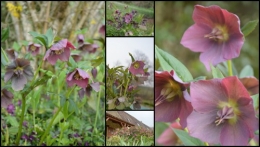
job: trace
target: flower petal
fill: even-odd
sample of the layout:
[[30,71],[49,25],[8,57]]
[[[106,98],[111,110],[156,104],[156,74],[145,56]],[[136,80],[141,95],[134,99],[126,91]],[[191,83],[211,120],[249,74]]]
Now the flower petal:
[[93,88],[91,89],[95,90],[97,93],[100,89],[100,85],[99,82],[96,82],[89,85]]
[[71,80],[80,87],[85,88],[87,87],[88,83],[88,78],[80,80],[73,80],[75,79]]
[[68,73],[66,79],[67,81],[71,81],[72,80],[74,75],[76,72],[76,70],[75,70],[72,72]]
[[254,77],[243,77],[245,78],[240,78],[241,83],[245,86],[245,88],[249,91],[250,95],[254,95],[258,93],[259,93],[259,80]]
[[79,68],[77,68],[77,70],[80,76],[84,79],[89,78],[90,77],[87,72]]
[[25,76],[24,75],[20,75],[20,77],[14,76],[12,79],[12,86],[13,90],[18,91],[22,90],[27,82],[27,80]]
[[52,45],[50,49],[48,50],[60,50],[66,47],[67,45],[67,41],[68,43],[67,39],[63,39],[58,42]]
[[178,105],[181,105],[181,110],[179,116],[180,119],[180,123],[183,129],[184,128],[187,126],[187,117],[192,113],[193,109],[191,103],[187,101],[183,98],[182,97],[180,101],[182,102]]
[[54,54],[53,54],[49,56],[48,57],[47,59],[50,64],[54,65],[57,61],[59,57],[58,55]]
[[14,73],[13,71],[7,71],[5,74],[4,78],[4,82],[8,82],[6,81],[10,80]]
[[64,52],[59,55],[57,55],[60,60],[63,61],[68,61],[70,56],[70,49],[68,48],[64,48]]

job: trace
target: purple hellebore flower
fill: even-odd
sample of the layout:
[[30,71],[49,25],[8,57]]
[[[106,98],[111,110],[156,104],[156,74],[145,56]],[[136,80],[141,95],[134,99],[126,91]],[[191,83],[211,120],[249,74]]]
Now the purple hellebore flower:
[[126,13],[124,17],[124,20],[127,24],[130,23],[133,17],[133,15],[128,13]]
[[6,109],[8,113],[13,115],[15,111],[15,106],[13,104],[9,104]]
[[250,76],[248,77],[244,77],[239,79],[241,82],[245,87],[248,91],[250,95],[254,95],[259,93],[259,80],[254,77]]
[[13,90],[18,91],[23,89],[28,80],[31,80],[32,76],[33,78],[33,74],[32,67],[30,65],[30,61],[25,59],[17,58],[11,63],[11,64],[7,66],[6,71],[6,73],[4,77],[4,81],[6,82],[10,80],[12,81],[12,86]]
[[140,74],[144,74],[144,69],[143,69],[145,65],[143,61],[133,61],[135,62],[131,63],[131,67],[130,65],[129,70],[131,73],[131,74],[135,75]]
[[181,43],[184,47],[188,48],[192,51],[197,52],[201,52],[200,57],[200,61],[204,64],[208,71],[210,70],[210,64],[215,65],[227,60],[238,57],[241,49],[244,42],[243,34],[240,29],[240,21],[237,15],[231,13],[224,9],[222,9],[218,6],[214,5],[213,6],[205,7],[200,5],[196,5],[193,14],[193,19],[195,24],[188,28],[185,32],[182,38]]
[[81,55],[77,55],[75,54],[76,55],[71,55],[75,62],[79,62],[82,58],[82,56]]
[[12,62],[14,60],[18,57],[18,53],[13,49],[9,49],[7,50],[6,51],[6,52],[8,56],[9,60],[10,58]]
[[187,124],[186,120],[192,111],[193,110],[190,101],[190,97],[186,88],[190,85],[187,83],[183,83],[181,79],[176,75],[172,69],[170,72],[166,71],[161,71],[163,72],[156,71],[155,74],[155,121],[172,122],[178,118],[180,118],[180,123],[183,128],[184,128],[188,125]]
[[31,55],[37,56],[35,55],[39,54],[40,49],[41,45],[40,44],[32,43],[32,42],[28,44],[27,51],[29,51],[29,52],[33,54]]
[[246,89],[236,76],[232,76],[221,79],[203,80],[191,83],[190,87],[191,101],[194,110],[191,114],[187,119],[187,126],[189,130],[190,135],[194,137],[198,138],[210,144],[220,144],[224,146],[234,146],[239,145],[243,146],[248,144],[249,139],[254,137],[254,133],[259,127],[259,120],[256,118],[254,109],[252,99]]
[[79,50],[84,51],[82,52],[95,53],[97,49],[98,48],[100,47],[96,44],[91,44],[86,42],[86,43],[83,44],[79,46]]
[[80,45],[84,43],[84,35],[80,34],[78,36],[77,34],[77,39],[78,45]]
[[54,65],[59,58],[62,61],[68,61],[70,56],[70,48],[75,49],[75,48],[67,39],[63,39],[58,42],[52,45],[50,49],[48,50],[47,51],[44,57],[44,61],[45,60],[47,59],[50,64]]
[[13,94],[9,91],[5,89],[2,89],[1,92],[1,107],[3,108],[7,108],[8,105],[12,104]]
[[99,33],[104,36],[105,36],[105,25],[102,25],[99,30]]
[[97,75],[97,70],[95,66],[91,71],[93,78],[95,79]]
[[75,84],[82,88],[86,88],[88,84],[89,78],[90,77],[88,73],[87,74],[84,70],[77,68],[72,72],[71,71],[68,75],[67,73],[66,79],[68,86],[73,86]]
[[83,88],[78,91],[78,94],[80,98],[83,98],[85,94],[86,94],[89,98],[92,90],[93,90],[97,92],[100,90],[100,83],[98,82],[93,83],[89,84],[86,88]]

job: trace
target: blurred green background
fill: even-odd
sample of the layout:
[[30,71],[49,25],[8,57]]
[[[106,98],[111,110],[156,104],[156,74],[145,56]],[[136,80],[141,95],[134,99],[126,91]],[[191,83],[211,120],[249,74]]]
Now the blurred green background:
[[[248,21],[259,19],[259,1],[251,2],[244,1],[236,2],[204,2],[200,1],[188,2],[183,2],[178,1],[174,2],[155,2],[155,43],[159,48],[163,49],[174,56],[184,64],[190,71],[194,78],[200,76],[207,76],[207,78],[212,78],[211,73],[206,71],[206,69],[199,59],[200,53],[195,53],[184,47],[180,43],[182,37],[184,33],[190,26],[194,24],[192,17],[193,10],[195,5],[197,4],[205,6],[217,5],[226,10],[237,15],[240,19],[240,23],[242,28]],[[244,44],[238,58],[232,59],[233,64],[236,68],[239,74],[244,66],[249,65],[253,66],[254,72],[254,76],[259,79],[259,23],[251,34],[247,36]]]

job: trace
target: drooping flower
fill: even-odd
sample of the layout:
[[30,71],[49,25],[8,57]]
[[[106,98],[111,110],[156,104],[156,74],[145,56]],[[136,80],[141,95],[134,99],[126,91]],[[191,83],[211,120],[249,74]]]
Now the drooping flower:
[[8,108],[6,107],[10,104],[12,104],[13,94],[9,91],[5,89],[2,89],[1,92],[1,107],[4,108]]
[[29,43],[27,47],[27,51],[29,51],[32,55],[37,56],[35,55],[39,54],[40,49],[41,45],[40,44],[32,43],[33,42]]
[[84,35],[80,34],[78,36],[77,34],[77,39],[78,45],[82,45],[84,42]]
[[9,49],[7,50],[6,51],[6,52],[8,56],[9,60],[10,58],[12,62],[14,60],[18,57],[18,53],[13,49]]
[[66,79],[68,86],[73,86],[75,84],[82,88],[86,88],[88,84],[89,78],[90,77],[88,73],[87,74],[84,70],[77,68],[72,72],[71,71],[68,75],[67,73]]
[[200,56],[200,60],[205,66],[210,71],[210,64],[215,65],[227,60],[238,57],[243,44],[244,43],[243,34],[240,29],[240,21],[237,15],[231,13],[224,9],[222,9],[218,6],[215,5],[207,7],[196,5],[193,14],[193,19],[195,24],[188,28],[185,32],[182,38],[181,43],[184,47],[188,48],[192,51],[197,52],[201,52]]
[[29,80],[33,77],[33,73],[32,68],[30,65],[30,61],[25,59],[20,58],[16,58],[11,64],[7,66],[6,71],[6,73],[4,77],[4,81],[6,82],[10,80],[12,81],[12,86],[13,90],[18,91],[23,89],[25,85],[28,81]]
[[259,93],[259,80],[254,77],[250,76],[248,77],[241,78],[239,79],[248,91],[250,95],[254,95]]
[[71,55],[75,62],[79,62],[82,58],[82,56],[81,55],[73,54],[75,55]]
[[14,115],[15,110],[15,106],[13,104],[9,104],[6,108],[6,109],[9,114]]
[[143,61],[133,61],[135,62],[131,63],[131,67],[130,65],[129,70],[131,73],[131,74],[135,75],[140,74],[144,74],[144,69],[143,69],[145,65]]
[[184,129],[187,125],[186,119],[192,111],[192,107],[190,101],[190,97],[187,91],[188,83],[183,83],[181,79],[176,75],[172,69],[170,72],[166,71],[161,71],[163,72],[156,71],[155,74],[155,121],[170,122],[172,122],[178,118],[180,118],[180,124]]
[[83,95],[87,95],[89,98],[92,90],[94,90],[96,92],[98,92],[100,89],[100,83],[98,82],[93,83],[89,84],[86,88],[81,88],[78,92],[79,97],[82,98],[85,96]]
[[105,36],[105,25],[102,25],[99,30],[99,33],[104,36]]
[[70,48],[75,49],[75,48],[67,39],[63,39],[58,42],[52,45],[50,49],[46,51],[46,53],[44,57],[44,60],[48,59],[47,60],[49,63],[50,61],[50,64],[54,65],[59,58],[62,61],[68,61],[70,56]]
[[97,49],[98,48],[100,47],[98,45],[94,43],[95,44],[91,44],[86,42],[85,43],[79,46],[79,50],[84,51],[82,52],[95,53]]
[[91,71],[93,78],[95,79],[97,75],[97,70],[95,66]]
[[129,23],[130,23],[133,17],[133,15],[128,13],[126,13],[124,17],[124,22],[128,24]]
[[250,138],[254,138],[254,133],[257,129],[260,121],[256,118],[254,108],[252,103],[252,99],[246,89],[236,76],[233,76],[222,79],[202,80],[197,82],[191,83],[190,87],[191,101],[194,110],[191,114],[187,119],[188,127],[190,135],[194,137],[198,138],[210,144],[220,144],[224,146],[235,145],[247,145]]

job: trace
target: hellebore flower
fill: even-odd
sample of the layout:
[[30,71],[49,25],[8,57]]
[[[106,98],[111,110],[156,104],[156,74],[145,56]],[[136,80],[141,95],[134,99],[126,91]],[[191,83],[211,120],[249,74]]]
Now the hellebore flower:
[[232,77],[228,77],[221,79],[203,80],[195,82],[190,84],[191,103],[194,109],[194,110],[191,114],[187,119],[187,126],[189,130],[190,135],[194,137],[198,138],[210,144],[220,144],[224,146],[236,146],[240,145],[243,146],[248,144],[249,138],[254,138],[254,133],[257,129],[260,121],[256,118],[254,108],[252,103],[252,99],[246,89],[236,76]]
[[83,98],[85,94],[86,94],[89,98],[92,90],[93,90],[97,92],[100,90],[100,86],[99,82],[97,82],[95,83],[90,84],[85,88],[83,88],[78,91],[78,94],[80,98]]
[[83,70],[78,68],[77,67],[74,71],[69,73],[66,77],[66,79],[68,86],[73,86],[75,84],[82,88],[86,88],[88,84],[89,78],[90,77],[88,73],[87,73]]
[[7,66],[6,71],[6,73],[4,77],[4,81],[7,82],[9,80],[13,81],[12,82],[12,86],[13,90],[18,91],[23,89],[28,80],[29,80],[33,77],[33,73],[32,68],[30,65],[30,61],[25,59],[17,58],[11,64]]
[[32,43],[33,42],[29,43],[28,47],[27,48],[28,51],[32,53],[32,55],[37,56],[35,55],[39,54],[40,49],[41,45],[40,44]]
[[144,74],[144,69],[143,69],[145,65],[143,61],[133,61],[135,62],[131,63],[131,67],[130,65],[129,70],[131,73],[131,74],[135,75],[140,74]]
[[97,75],[97,69],[94,67],[91,71],[93,78],[95,79]]
[[77,41],[79,45],[83,44],[84,42],[84,36],[82,34],[78,34],[80,35],[77,35]]
[[6,109],[8,113],[13,115],[15,111],[15,106],[13,104],[9,104]]
[[186,119],[192,111],[192,107],[190,101],[190,97],[186,89],[187,88],[189,84],[183,83],[179,77],[175,74],[173,70],[169,71],[171,72],[166,71],[160,72],[156,71],[155,74],[155,121],[170,122],[172,122],[178,118],[180,118],[180,124],[184,129],[187,125]]
[[1,107],[3,108],[7,108],[8,105],[12,104],[13,94],[7,90],[6,89],[2,89],[1,92]]
[[172,123],[159,137],[158,136],[157,143],[158,143],[164,146],[174,146],[178,145],[179,141],[178,143],[179,140],[178,137],[175,133],[172,128],[177,129],[182,129],[181,125],[177,122]]
[[45,60],[47,59],[50,64],[54,65],[59,58],[62,61],[68,61],[70,56],[70,48],[75,49],[75,47],[68,41],[66,40],[68,39],[63,39],[58,42],[52,45],[50,49],[48,50],[47,51],[44,57],[44,61]]
[[99,30],[99,33],[104,36],[105,36],[105,25],[102,25]]
[[124,17],[125,24],[126,22],[127,24],[130,23],[133,17],[133,15],[128,13],[126,13]]
[[79,50],[84,51],[82,52],[95,53],[97,49],[98,48],[100,47],[96,44],[91,44],[86,42],[86,43],[83,44],[79,46]]
[[12,61],[16,59],[18,55],[18,53],[13,49],[9,49],[7,50],[6,51],[6,52],[8,56],[8,58],[12,60]]
[[239,79],[248,91],[250,95],[254,95],[259,93],[259,80],[254,77],[248,76],[250,77],[239,78],[241,79]]
[[195,24],[188,28],[185,32],[182,38],[181,43],[184,47],[188,48],[192,51],[197,52],[201,52],[200,56],[200,60],[205,66],[210,71],[210,62],[214,65],[230,59],[238,57],[243,44],[244,43],[243,34],[240,29],[240,21],[237,15],[231,13],[224,9],[222,9],[218,6],[214,5],[213,6],[205,7],[198,5],[196,5],[193,14],[193,19]]
[[71,55],[75,62],[79,62],[82,58],[82,57],[83,56],[79,55],[73,54],[75,55]]

